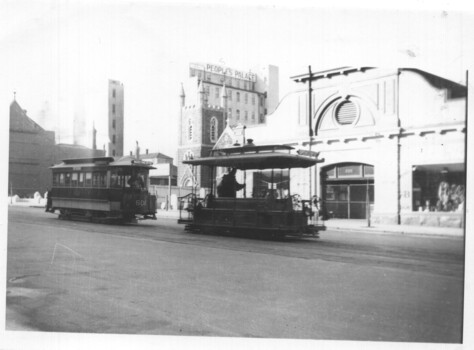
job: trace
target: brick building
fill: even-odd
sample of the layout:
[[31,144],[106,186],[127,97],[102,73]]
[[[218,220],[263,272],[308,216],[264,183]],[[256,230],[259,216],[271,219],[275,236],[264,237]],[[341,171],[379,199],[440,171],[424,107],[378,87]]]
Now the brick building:
[[38,191],[42,194],[51,186],[51,175],[49,167],[59,162],[64,159],[97,156],[105,156],[104,150],[94,150],[80,145],[56,144],[54,131],[45,130],[28,116],[26,110],[22,109],[15,99],[10,106],[9,152],[9,162],[8,193],[11,195],[18,195],[21,197],[32,197],[34,193]]

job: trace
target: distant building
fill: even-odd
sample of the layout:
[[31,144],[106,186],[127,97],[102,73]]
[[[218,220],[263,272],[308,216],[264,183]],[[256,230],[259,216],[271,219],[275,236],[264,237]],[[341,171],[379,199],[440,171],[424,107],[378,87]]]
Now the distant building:
[[151,162],[156,169],[151,169],[149,174],[150,180],[150,185],[165,186],[177,186],[177,167],[173,165],[173,158],[163,154],[159,152],[149,153],[147,149],[145,154],[140,154],[140,160]]
[[41,126],[28,117],[26,109],[24,111],[15,99],[10,106],[9,154],[9,166],[8,193],[22,197],[32,197],[38,190],[42,195],[51,185],[51,175],[49,167],[59,162],[64,159],[103,156],[105,152],[101,150],[93,150],[83,146],[78,145],[60,144],[55,144],[55,132],[44,130]]
[[109,136],[108,151],[107,155],[112,157],[119,156],[123,156],[124,148],[124,87],[121,82],[113,80],[109,80],[108,87],[108,132]]
[[[242,71],[218,65],[206,63],[191,63],[189,69],[189,79],[183,84],[186,97],[186,105],[190,106],[196,104],[201,97],[199,92],[201,85],[204,90],[204,100],[206,104],[213,106],[219,106],[223,107],[222,102],[223,93],[227,95],[226,117],[231,125],[239,123],[246,125],[252,125],[264,123],[266,115],[272,113],[278,105],[279,99],[279,72],[278,67],[271,65],[265,67],[257,68],[253,71]],[[225,85],[225,91],[222,90]]]
[[189,79],[183,83],[180,96],[180,112],[179,116],[180,130],[178,150],[178,186],[188,187],[198,185],[205,187],[209,187],[208,169],[204,167],[194,174],[188,166],[182,164],[182,159],[207,156],[217,141],[224,129],[229,125],[233,126],[260,125],[266,123],[266,115],[274,111],[278,104],[279,98],[278,67],[271,66],[253,71],[242,71],[212,64],[192,63],[189,68]]

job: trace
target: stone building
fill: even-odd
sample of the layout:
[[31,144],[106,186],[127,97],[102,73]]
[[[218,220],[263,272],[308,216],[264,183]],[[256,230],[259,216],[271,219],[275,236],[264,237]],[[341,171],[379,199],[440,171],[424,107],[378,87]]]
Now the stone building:
[[[466,123],[466,86],[418,69],[383,69],[368,67],[346,67],[326,71],[302,74],[292,78],[301,84],[301,89],[287,95],[273,114],[269,115],[265,125],[248,126],[246,136],[253,139],[256,144],[284,143],[302,149],[316,151],[325,161],[310,171],[292,172],[291,185],[292,193],[313,194],[322,198],[326,211],[334,218],[366,219],[369,214],[372,222],[377,223],[462,227],[465,218],[464,209],[466,173],[465,167]],[[312,87],[312,111],[309,119],[308,92],[309,80]],[[247,174],[247,193],[251,192],[252,174]],[[239,139],[227,130],[222,137]],[[310,125],[314,135],[310,139],[309,130]]]

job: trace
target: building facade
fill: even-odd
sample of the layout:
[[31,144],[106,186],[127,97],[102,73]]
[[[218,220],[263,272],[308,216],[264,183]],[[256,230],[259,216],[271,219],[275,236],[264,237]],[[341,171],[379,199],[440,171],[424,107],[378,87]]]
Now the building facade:
[[[353,68],[349,67],[320,72],[303,74],[292,78],[297,82],[303,83],[301,89],[286,96],[264,126],[249,126],[245,133],[257,144],[283,143],[302,149],[316,151],[325,161],[309,171],[292,172],[292,192],[304,195],[311,193],[320,197],[328,214],[334,218],[369,219],[375,223],[462,227],[464,223],[465,182],[466,108],[467,90],[465,86],[418,69],[382,69],[366,67]],[[312,87],[312,105],[310,116],[308,104],[309,97],[308,90],[309,80]],[[310,125],[313,132],[312,138],[309,132]],[[252,181],[249,173],[246,181]],[[249,184],[247,191],[252,191]]]
[[[226,117],[231,125],[239,123],[247,125],[252,125],[264,123],[266,115],[274,111],[279,101],[279,80],[278,67],[270,65],[261,68],[257,68],[253,71],[241,71],[223,66],[205,63],[191,63],[189,69],[189,79],[185,87],[186,93],[196,91],[196,87],[201,83],[205,92],[205,102],[210,105],[221,105],[222,88],[225,84],[227,98]],[[193,104],[192,99],[188,102]]]
[[208,156],[226,126],[249,125],[261,125],[265,123],[267,114],[273,112],[278,105],[279,95],[278,68],[271,65],[251,71],[241,71],[213,64],[191,63],[189,69],[189,79],[182,84],[180,99],[180,111],[179,116],[180,132],[178,150],[178,186],[188,187],[197,185],[207,187],[210,180],[206,168],[200,169],[198,173],[193,172],[189,166],[181,164],[184,159]]
[[109,139],[107,156],[119,157],[124,155],[124,87],[121,82],[113,80],[109,80],[108,87],[108,131]]
[[152,163],[155,169],[151,169],[149,174],[150,180],[150,185],[165,186],[177,186],[177,167],[173,163],[173,158],[159,152],[148,153],[148,148],[144,154],[140,154],[139,158],[144,161]]
[[9,167],[8,190],[9,195],[17,195],[21,197],[33,197],[34,193],[38,191],[42,194],[51,186],[51,166],[60,162],[64,159],[90,157],[95,157],[104,156],[105,152],[101,150],[93,150],[83,146],[66,144],[55,144],[55,132],[45,130],[28,116],[26,110],[23,110],[15,99],[10,106],[9,152]]

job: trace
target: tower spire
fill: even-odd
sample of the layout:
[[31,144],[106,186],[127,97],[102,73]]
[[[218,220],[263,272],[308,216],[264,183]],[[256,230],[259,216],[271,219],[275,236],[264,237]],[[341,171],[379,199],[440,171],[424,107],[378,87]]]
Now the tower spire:
[[185,95],[183,83],[181,83],[181,90],[180,97],[181,103],[181,107],[184,107],[185,105]]
[[227,104],[228,98],[226,89],[225,80],[222,88],[220,98],[221,96],[221,106],[223,109],[223,118],[225,123],[222,125],[228,126],[229,122],[227,114]]
[[199,100],[202,106],[203,105],[206,103],[206,92],[204,88],[204,84],[202,80],[201,80],[198,91],[199,93]]

